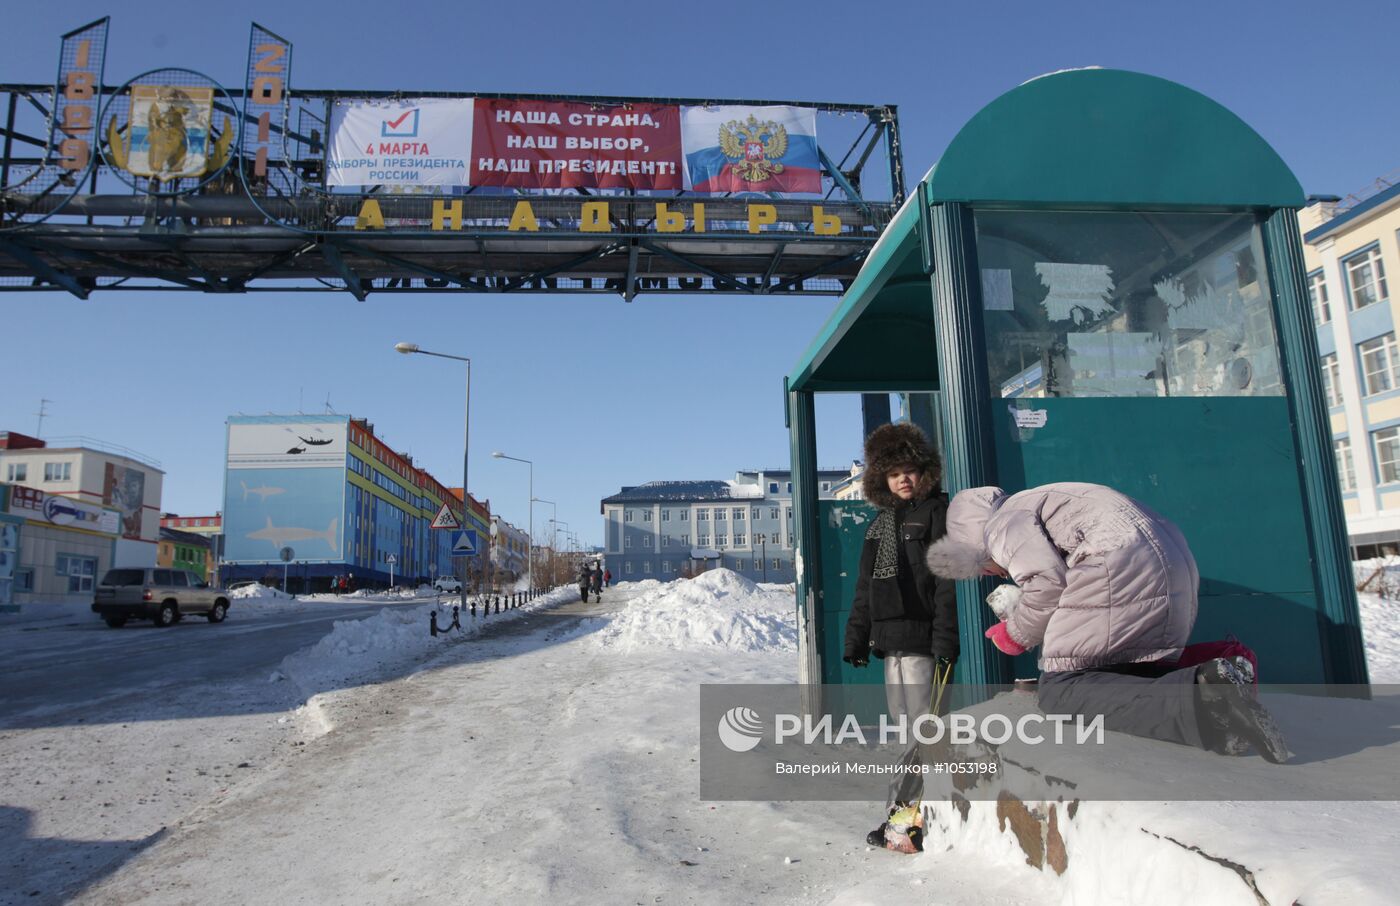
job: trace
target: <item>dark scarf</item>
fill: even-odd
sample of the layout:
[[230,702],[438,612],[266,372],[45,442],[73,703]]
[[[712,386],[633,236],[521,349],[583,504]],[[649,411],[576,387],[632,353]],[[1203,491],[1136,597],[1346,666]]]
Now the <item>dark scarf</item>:
[[894,509],[881,509],[865,535],[867,541],[878,539],[872,574],[872,579],[888,579],[896,577],[898,569],[898,534]]

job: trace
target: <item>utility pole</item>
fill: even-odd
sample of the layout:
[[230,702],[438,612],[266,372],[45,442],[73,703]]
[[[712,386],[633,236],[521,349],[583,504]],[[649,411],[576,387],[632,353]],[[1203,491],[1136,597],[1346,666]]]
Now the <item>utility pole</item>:
[[53,401],[41,398],[40,409],[37,414],[38,418],[38,425],[36,429],[36,438],[42,438],[42,422],[46,415],[46,404]]

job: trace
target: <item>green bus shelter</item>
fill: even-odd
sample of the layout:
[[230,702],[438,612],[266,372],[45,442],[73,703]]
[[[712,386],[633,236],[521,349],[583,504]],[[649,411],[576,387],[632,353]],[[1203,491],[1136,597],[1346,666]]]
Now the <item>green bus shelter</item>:
[[[994,483],[1011,492],[1054,481],[1088,481],[1112,486],[1149,504],[1181,526],[1201,567],[1200,610],[1193,641],[1237,635],[1258,652],[1264,681],[1298,683],[1366,683],[1367,674],[1296,216],[1305,199],[1295,176],[1267,143],[1236,115],[1201,94],[1163,79],[1124,71],[1086,68],[1036,78],[996,99],[967,123],[897,215],[832,315],[785,381],[799,557],[798,600],[802,683],[880,683],[878,669],[854,670],[841,662],[844,630],[870,508],[861,502],[817,500],[814,395],[820,393],[901,394],[911,418],[931,432],[944,458],[947,491]],[[991,585],[984,580],[958,584],[961,642],[958,682],[1000,683],[1035,674],[1034,652],[1012,661],[982,638],[995,618],[983,600]]]

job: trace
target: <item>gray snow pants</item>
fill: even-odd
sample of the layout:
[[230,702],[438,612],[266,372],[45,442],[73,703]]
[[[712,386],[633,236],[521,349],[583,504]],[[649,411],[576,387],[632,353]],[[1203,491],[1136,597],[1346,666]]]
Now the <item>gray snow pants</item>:
[[910,726],[914,719],[928,712],[932,693],[935,663],[935,658],[930,655],[887,654],[884,660],[887,704],[891,721],[897,723],[902,715],[906,717]]
[[1039,708],[1046,714],[1082,715],[1091,719],[1102,714],[1105,729],[1137,736],[1204,748],[1197,720],[1195,667],[1174,669],[1144,665],[1125,665],[1117,668],[1042,673],[1038,685]]

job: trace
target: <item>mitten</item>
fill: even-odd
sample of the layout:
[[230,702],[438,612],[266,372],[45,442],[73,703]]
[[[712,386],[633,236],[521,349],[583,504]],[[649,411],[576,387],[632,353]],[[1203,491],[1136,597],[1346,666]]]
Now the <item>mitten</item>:
[[984,634],[999,650],[1008,655],[1015,656],[1025,653],[1027,649],[1017,643],[1011,638],[1005,621],[998,623],[989,629]]

